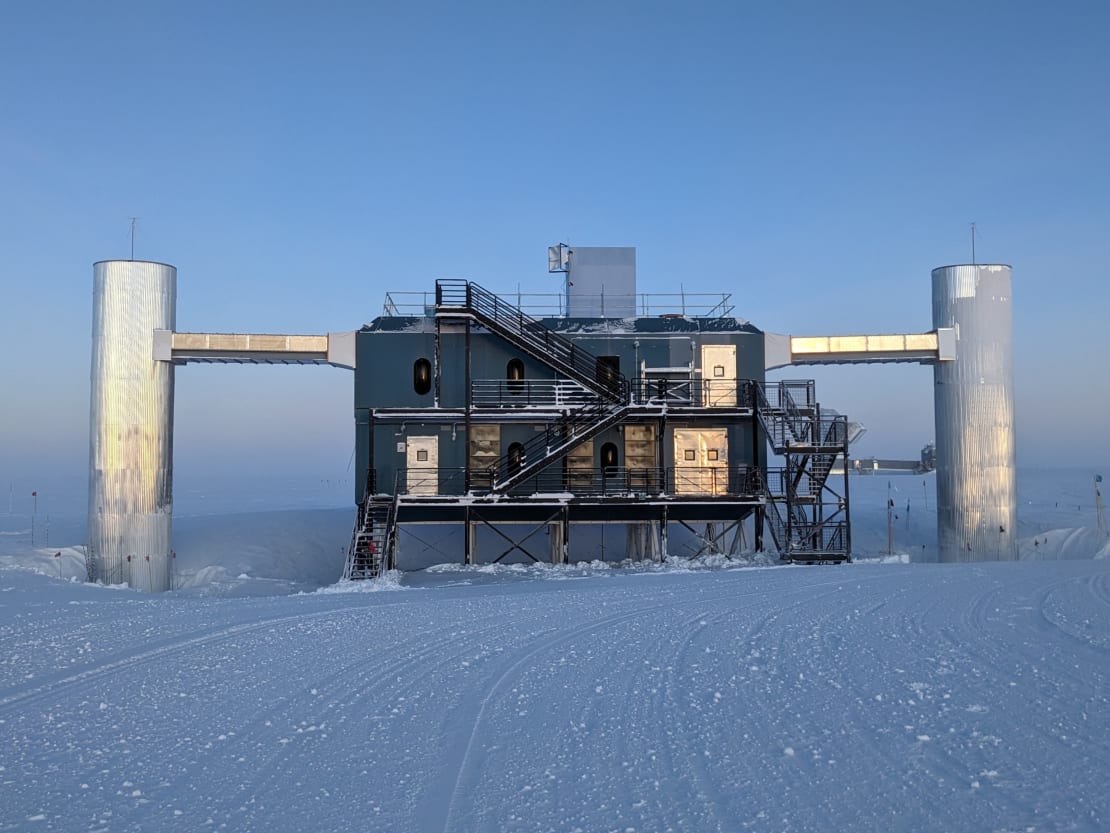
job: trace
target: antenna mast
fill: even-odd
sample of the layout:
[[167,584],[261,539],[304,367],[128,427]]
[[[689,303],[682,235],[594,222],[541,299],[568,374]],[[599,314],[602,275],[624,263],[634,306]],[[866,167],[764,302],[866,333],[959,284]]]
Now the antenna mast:
[[976,223],[972,222],[970,225],[971,241],[971,258],[972,266],[976,264],[975,242],[976,230]]
[[134,258],[135,238],[137,217],[131,217],[130,220],[131,258],[132,262]]

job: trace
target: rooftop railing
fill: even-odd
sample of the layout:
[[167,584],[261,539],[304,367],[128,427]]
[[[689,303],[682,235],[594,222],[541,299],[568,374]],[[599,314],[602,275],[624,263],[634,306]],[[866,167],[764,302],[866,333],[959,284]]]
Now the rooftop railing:
[[[731,300],[731,293],[681,293],[639,293],[635,295],[635,317],[732,318],[735,308]],[[561,293],[533,293],[517,291],[496,293],[501,297],[534,318],[568,318],[566,295]],[[436,296],[434,291],[386,292],[382,315],[397,317],[430,317],[434,315]],[[605,311],[604,296],[575,295],[575,301],[588,308]]]

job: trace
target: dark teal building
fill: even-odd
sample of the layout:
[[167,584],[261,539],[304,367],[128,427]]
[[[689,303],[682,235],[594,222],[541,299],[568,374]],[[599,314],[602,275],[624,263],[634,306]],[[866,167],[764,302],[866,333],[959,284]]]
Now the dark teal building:
[[811,382],[765,383],[764,333],[733,315],[727,296],[637,296],[634,248],[552,249],[553,271],[566,271],[566,290],[537,313],[533,297],[501,297],[467,281],[438,281],[434,293],[390,295],[385,313],[356,334],[355,408],[358,518],[344,576],[365,579],[391,568],[411,569],[451,559],[466,563],[594,560],[600,558],[664,559],[671,535],[682,535],[697,552],[729,553],[774,546],[785,560],[834,563],[850,559],[847,476],[831,483],[828,470],[848,448],[845,417],[821,412]]

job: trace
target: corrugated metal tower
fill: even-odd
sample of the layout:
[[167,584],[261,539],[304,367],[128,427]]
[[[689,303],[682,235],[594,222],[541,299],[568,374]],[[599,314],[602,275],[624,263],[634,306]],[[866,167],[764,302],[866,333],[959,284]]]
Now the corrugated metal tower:
[[90,580],[113,584],[124,583],[147,592],[170,590],[171,578],[173,363],[153,361],[153,330],[175,328],[176,268],[167,264],[127,260],[94,263],[90,430],[90,465],[88,531],[88,567]]
[[941,562],[1016,560],[1016,495],[1012,349],[1012,314],[1011,267],[1007,265],[951,265],[932,270],[934,328],[955,328],[957,360],[934,365],[938,519],[938,543]]

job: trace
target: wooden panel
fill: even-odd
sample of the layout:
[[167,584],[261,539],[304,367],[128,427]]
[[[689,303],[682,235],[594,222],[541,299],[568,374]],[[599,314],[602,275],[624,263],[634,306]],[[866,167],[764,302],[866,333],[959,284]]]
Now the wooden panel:
[[471,488],[486,489],[491,486],[490,469],[495,466],[501,455],[500,441],[501,425],[472,425],[470,429],[468,456],[468,466]]
[[583,443],[574,449],[567,455],[566,460],[569,487],[572,492],[578,489],[587,489],[592,485],[595,471],[594,444],[592,439]]

